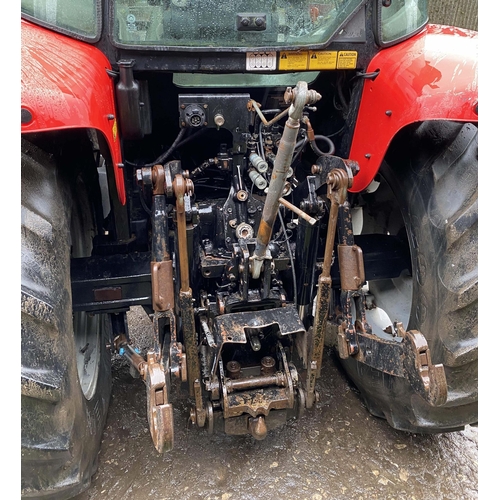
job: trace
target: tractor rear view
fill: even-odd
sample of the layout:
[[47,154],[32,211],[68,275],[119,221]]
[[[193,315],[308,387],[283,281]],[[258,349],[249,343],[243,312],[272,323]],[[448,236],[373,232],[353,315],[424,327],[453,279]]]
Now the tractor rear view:
[[[173,410],[179,389],[190,395],[192,431],[252,436],[259,441],[291,419],[305,419],[322,395],[317,392],[326,337],[334,339],[335,352],[372,413],[399,430],[420,433],[451,432],[477,422],[477,146],[478,142],[477,33],[468,30],[427,24],[427,0],[324,0],[321,4],[304,1],[124,0],[22,0],[21,203],[22,247],[21,317],[22,495],[27,498],[71,498],[87,488],[94,472],[111,393],[111,354],[122,355],[146,388],[148,419],[153,445],[161,454],[175,447]],[[127,323],[127,310],[141,305],[151,319],[152,345],[143,353],[133,344]]]

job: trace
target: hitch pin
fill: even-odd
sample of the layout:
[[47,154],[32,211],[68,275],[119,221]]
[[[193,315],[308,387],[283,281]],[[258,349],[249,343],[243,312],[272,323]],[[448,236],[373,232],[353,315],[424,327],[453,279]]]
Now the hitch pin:
[[317,220],[283,198],[281,196],[278,201],[284,206],[289,209],[297,215],[307,221],[309,224],[314,225],[317,221]]
[[129,344],[124,336],[121,335],[115,339],[115,346],[119,352],[120,355],[122,356],[135,368],[142,378],[145,378],[146,372],[146,368],[147,364],[145,359],[140,355],[140,351],[138,348],[134,348]]

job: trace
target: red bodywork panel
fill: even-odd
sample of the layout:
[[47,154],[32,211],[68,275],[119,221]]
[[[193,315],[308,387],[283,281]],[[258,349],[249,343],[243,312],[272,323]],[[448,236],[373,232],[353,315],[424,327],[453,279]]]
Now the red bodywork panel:
[[21,133],[59,130],[71,128],[88,128],[100,130],[107,140],[112,157],[119,200],[124,205],[126,198],[123,170],[118,166],[122,161],[116,118],[113,81],[106,71],[112,67],[102,52],[90,45],[56,33],[23,20],[21,20],[21,52],[22,56],[21,93],[21,107],[29,110],[33,118],[29,123],[21,124]]
[[402,43],[380,51],[369,64],[367,72],[381,71],[375,80],[367,80],[364,87],[349,157],[359,163],[360,170],[350,191],[359,192],[368,186],[378,171],[391,141],[397,132],[408,124],[425,120],[439,119],[477,122],[478,75],[477,68],[477,33],[469,30],[435,25],[429,25],[423,32]]

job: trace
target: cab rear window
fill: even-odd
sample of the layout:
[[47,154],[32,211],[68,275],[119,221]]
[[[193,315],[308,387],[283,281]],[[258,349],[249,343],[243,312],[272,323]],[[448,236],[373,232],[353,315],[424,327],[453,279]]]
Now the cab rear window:
[[100,36],[101,26],[101,19],[99,14],[101,11],[101,0],[21,0],[21,11],[22,17],[33,21],[41,25],[78,38],[91,41],[95,40]]
[[239,50],[266,48],[318,47],[327,43],[340,28],[365,4],[367,0],[323,0],[319,2],[313,2],[301,0],[276,0],[269,2],[258,0],[114,0],[113,7],[114,41],[120,46],[150,46],[156,49],[191,49],[202,48],[220,50],[228,49]]

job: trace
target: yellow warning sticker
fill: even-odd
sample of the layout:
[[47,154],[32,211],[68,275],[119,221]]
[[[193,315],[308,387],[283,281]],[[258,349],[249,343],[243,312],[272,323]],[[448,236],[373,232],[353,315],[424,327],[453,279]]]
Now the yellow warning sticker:
[[357,51],[329,51],[313,50],[311,51],[284,51],[280,52],[278,69],[284,71],[324,70],[343,69],[355,69],[357,62]]
[[309,57],[308,52],[300,52],[284,51],[280,52],[279,59],[279,70],[288,70],[293,71],[308,70],[308,59]]
[[337,51],[309,51],[309,61],[308,70],[319,70],[336,69],[337,65]]
[[338,54],[337,69],[355,69],[357,62],[357,51],[339,51]]

